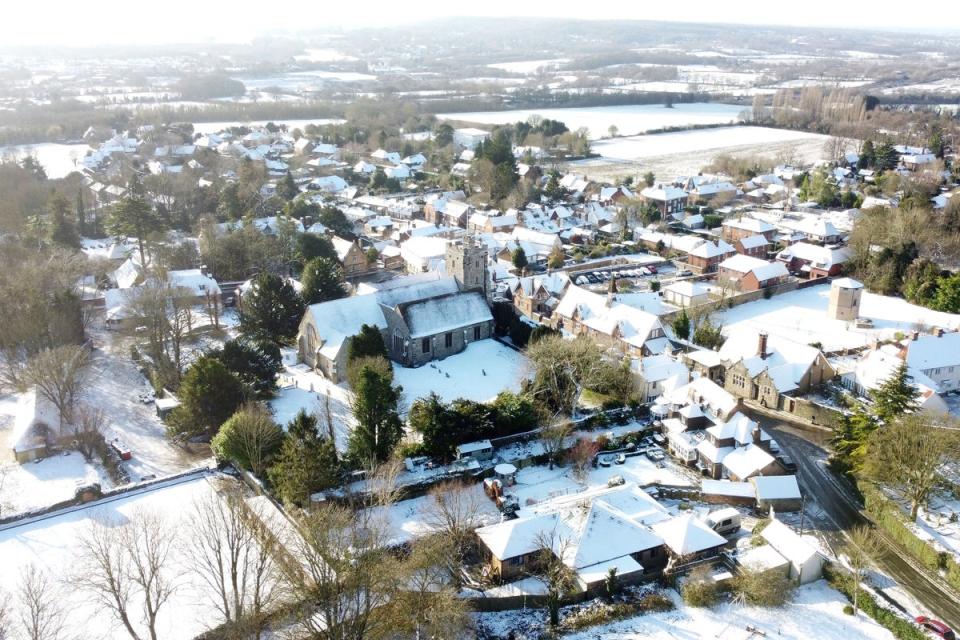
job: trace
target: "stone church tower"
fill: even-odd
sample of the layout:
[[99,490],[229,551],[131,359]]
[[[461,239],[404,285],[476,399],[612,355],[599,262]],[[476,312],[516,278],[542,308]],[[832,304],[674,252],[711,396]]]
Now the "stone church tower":
[[467,235],[462,241],[458,241],[448,244],[446,252],[446,273],[454,277],[461,291],[479,291],[489,300],[489,289],[487,271],[488,250],[484,244],[477,242],[473,235]]

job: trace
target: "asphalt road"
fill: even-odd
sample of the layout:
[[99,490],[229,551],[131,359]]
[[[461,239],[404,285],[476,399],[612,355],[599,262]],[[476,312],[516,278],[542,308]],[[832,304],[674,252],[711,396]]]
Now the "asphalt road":
[[[826,465],[827,456],[826,441],[829,435],[820,431],[803,429],[754,414],[764,428],[774,436],[783,451],[789,455],[798,466],[797,474],[799,483],[806,496],[815,500],[819,508],[812,514],[817,529],[823,532],[834,551],[841,549],[846,541],[846,532],[857,525],[868,523],[860,504],[850,489],[830,472]],[[893,541],[879,535],[884,551],[873,559],[878,567],[932,614],[956,630],[960,629],[960,599],[942,579],[918,567],[916,561],[909,557]],[[920,612],[908,612],[912,615]]]

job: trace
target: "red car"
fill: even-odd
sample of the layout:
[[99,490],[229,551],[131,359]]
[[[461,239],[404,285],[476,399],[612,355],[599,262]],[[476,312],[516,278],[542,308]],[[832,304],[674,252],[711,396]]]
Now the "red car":
[[916,616],[915,622],[928,632],[935,636],[944,640],[956,640],[955,632],[943,622],[923,616]]

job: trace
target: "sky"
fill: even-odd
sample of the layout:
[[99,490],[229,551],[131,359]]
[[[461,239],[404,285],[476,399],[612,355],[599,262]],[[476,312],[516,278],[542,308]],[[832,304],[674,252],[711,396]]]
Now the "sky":
[[[877,4],[864,11],[862,3],[831,0],[811,0],[783,5],[781,10],[770,10],[777,5],[757,0],[686,0],[680,3],[620,0],[526,0],[485,0],[475,3],[428,0],[401,2],[394,0],[364,0],[356,3],[331,0],[163,0],[149,3],[142,0],[95,0],[86,3],[73,0],[11,0],[0,11],[6,26],[0,45],[17,46],[147,44],[194,42],[246,42],[258,35],[277,30],[291,31],[320,28],[326,25],[353,27],[368,25],[383,26],[438,17],[480,17],[549,16],[585,19],[634,19],[825,27],[854,26],[862,28],[940,30],[960,31],[960,13],[955,0],[926,0],[921,11],[885,10]],[[932,25],[929,16],[938,16]]]

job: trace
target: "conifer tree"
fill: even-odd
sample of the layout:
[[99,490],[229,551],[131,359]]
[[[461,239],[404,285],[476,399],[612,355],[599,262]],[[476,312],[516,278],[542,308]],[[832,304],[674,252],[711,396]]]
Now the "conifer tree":
[[904,360],[879,387],[871,391],[869,395],[873,403],[873,413],[881,421],[888,422],[904,414],[915,411],[918,407],[917,400],[920,392],[911,384],[912,377],[908,374],[906,362]]

